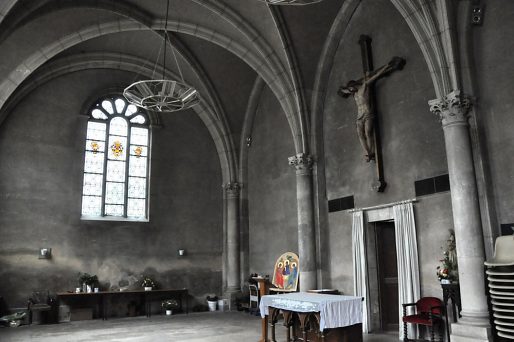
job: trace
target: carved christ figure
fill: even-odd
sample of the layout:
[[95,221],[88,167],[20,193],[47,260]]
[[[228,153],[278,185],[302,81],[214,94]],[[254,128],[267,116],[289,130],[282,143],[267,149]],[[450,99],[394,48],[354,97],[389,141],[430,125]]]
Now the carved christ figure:
[[352,95],[356,103],[357,109],[357,116],[356,123],[357,133],[361,144],[366,154],[365,157],[367,162],[375,159],[374,123],[375,117],[375,113],[372,107],[372,101],[370,93],[370,89],[375,81],[381,77],[395,70],[403,68],[405,60],[399,57],[393,57],[389,63],[372,72],[366,72],[364,78],[357,80],[350,80],[346,86],[339,88],[338,94],[343,97],[346,98]]

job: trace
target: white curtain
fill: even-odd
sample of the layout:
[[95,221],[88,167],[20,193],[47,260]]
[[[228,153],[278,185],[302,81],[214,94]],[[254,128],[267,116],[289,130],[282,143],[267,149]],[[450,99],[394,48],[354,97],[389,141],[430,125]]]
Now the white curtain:
[[[420,291],[419,270],[415,222],[412,202],[393,206],[393,211],[395,227],[398,273],[399,301],[399,320],[400,324],[399,329],[399,339],[403,340],[403,325],[402,320],[403,312],[402,303],[413,303],[420,299]],[[413,326],[409,324],[409,337],[413,338],[414,330]],[[408,314],[412,311],[407,311]]]
[[354,295],[364,297],[363,310],[363,323],[362,325],[364,334],[369,332],[369,321],[370,323],[369,312],[368,284],[367,269],[367,259],[365,245],[365,237],[363,213],[362,211],[353,212],[352,235],[352,252],[354,283]]

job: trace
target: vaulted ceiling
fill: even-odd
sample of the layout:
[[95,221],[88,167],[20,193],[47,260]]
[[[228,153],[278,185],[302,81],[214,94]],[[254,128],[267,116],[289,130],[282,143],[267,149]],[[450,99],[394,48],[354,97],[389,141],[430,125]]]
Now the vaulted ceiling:
[[[329,30],[343,2],[339,0],[326,0],[310,6],[269,6],[258,0],[171,0],[167,26],[180,70],[175,62],[172,54],[168,53],[166,61],[167,74],[178,79],[183,72],[184,81],[199,90],[203,103],[195,109],[211,131],[220,151],[230,151],[228,159],[236,159],[245,114],[251,92],[256,80],[262,78],[278,99],[290,122],[294,136],[300,136],[303,132],[294,132],[294,127],[301,127],[301,94],[313,88],[317,64]],[[4,0],[0,6],[0,80],[4,80],[0,92],[0,122],[9,114],[9,110],[30,90],[55,77],[77,71],[100,68],[106,71],[120,69],[133,74],[134,80],[161,74],[163,47],[161,35],[165,26],[166,0]],[[234,178],[235,168],[228,160],[223,167],[226,179]],[[112,84],[121,89],[129,84]]]
[[[340,38],[362,0],[326,0],[306,6],[273,6],[259,0],[170,0],[170,12],[166,23],[166,0],[3,0],[0,4],[0,118],[0,124],[26,93],[53,78],[70,73],[91,69],[103,69],[107,78],[110,71],[121,70],[130,74],[133,81],[163,75],[162,33],[166,27],[170,35],[177,62],[169,52],[166,61],[166,77],[181,79],[196,88],[201,95],[201,103],[191,109],[197,113],[210,131],[219,154],[224,180],[228,182],[237,179],[237,163],[245,114],[248,108],[256,105],[249,102],[252,92],[263,81],[276,97],[288,121],[296,153],[312,153],[309,139],[322,106],[325,79]],[[446,20],[454,3],[439,1],[390,0],[405,19],[420,47],[430,70],[437,97],[459,88],[451,34],[452,27]],[[122,89],[128,86],[113,79],[112,88]],[[153,115],[154,122],[159,123],[159,115]]]

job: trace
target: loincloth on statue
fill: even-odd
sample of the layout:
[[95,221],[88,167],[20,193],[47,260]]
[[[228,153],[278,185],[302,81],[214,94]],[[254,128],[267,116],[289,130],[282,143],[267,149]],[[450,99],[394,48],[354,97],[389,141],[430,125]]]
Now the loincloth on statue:
[[366,113],[359,116],[358,115],[357,121],[358,123],[361,122],[363,123],[368,120],[372,120],[376,117],[374,113]]

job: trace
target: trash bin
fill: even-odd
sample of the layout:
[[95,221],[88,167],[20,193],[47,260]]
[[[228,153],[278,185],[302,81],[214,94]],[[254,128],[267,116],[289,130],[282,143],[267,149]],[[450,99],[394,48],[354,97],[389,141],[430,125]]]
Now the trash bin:
[[218,310],[221,311],[225,311],[226,307],[225,309],[225,301],[224,299],[220,299],[219,301],[218,299]]
[[210,311],[216,311],[217,303],[217,301],[208,301],[209,312]]

